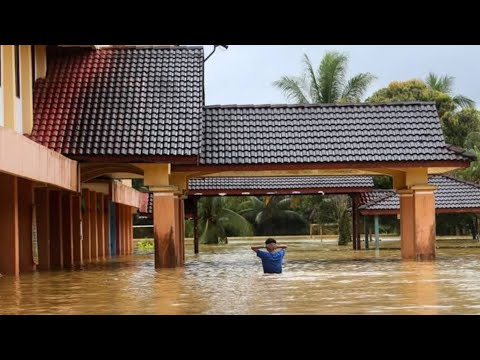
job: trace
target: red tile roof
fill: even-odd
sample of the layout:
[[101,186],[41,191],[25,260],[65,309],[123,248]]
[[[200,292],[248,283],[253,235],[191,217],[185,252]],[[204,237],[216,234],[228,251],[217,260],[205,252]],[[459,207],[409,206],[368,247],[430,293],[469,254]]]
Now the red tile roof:
[[72,158],[93,156],[130,157],[134,156],[171,157],[195,156],[199,154],[203,99],[203,47],[169,47],[165,48],[127,49],[106,49],[100,50],[63,48],[49,51],[48,73],[45,79],[37,80],[34,89],[34,124],[31,139]]

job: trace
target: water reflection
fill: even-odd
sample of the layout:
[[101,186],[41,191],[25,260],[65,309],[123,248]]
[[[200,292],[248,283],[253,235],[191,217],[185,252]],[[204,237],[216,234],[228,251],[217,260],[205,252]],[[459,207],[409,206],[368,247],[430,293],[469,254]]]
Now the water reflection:
[[249,242],[235,241],[228,245],[215,247],[202,247],[200,255],[194,255],[190,243],[187,249],[187,262],[184,268],[155,270],[153,255],[126,256],[109,261],[101,261],[73,271],[57,271],[28,274],[20,278],[0,277],[0,314],[437,314],[480,313],[480,249],[459,249],[439,250],[437,262],[400,261],[400,250],[381,250],[377,257],[374,250],[355,252],[315,241],[291,241],[284,262],[284,274],[263,274],[261,263],[251,250]]

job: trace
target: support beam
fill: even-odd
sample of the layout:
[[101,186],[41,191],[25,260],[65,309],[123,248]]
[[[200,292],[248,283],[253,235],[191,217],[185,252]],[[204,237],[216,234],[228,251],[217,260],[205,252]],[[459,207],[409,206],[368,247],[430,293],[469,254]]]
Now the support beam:
[[176,227],[175,204],[175,200],[176,196],[171,193],[154,193],[154,209],[153,213],[154,217],[154,230],[155,252],[155,268],[172,268],[176,266],[176,254],[175,252],[178,235],[175,231]]
[[364,233],[365,249],[369,250],[369,234],[368,221],[368,217],[366,216],[363,217],[364,225]]
[[63,267],[63,252],[62,229],[62,216],[61,191],[55,191],[49,191],[50,201],[50,212],[49,216],[50,224],[50,262],[51,268],[59,269]]
[[19,250],[19,234],[18,211],[18,201],[17,192],[18,186],[17,177],[5,174],[0,172],[0,227],[1,231],[0,238],[0,274],[18,276],[20,271]]
[[97,222],[97,196],[96,198],[97,193],[91,190],[90,195],[90,206],[89,210],[90,218],[90,231],[91,253],[91,257],[92,261],[98,260],[98,245]]
[[90,214],[90,191],[87,189],[82,189],[82,254],[84,263],[91,261],[91,243],[90,232],[91,234],[90,227],[91,227],[90,220],[91,219]]
[[109,201],[110,213],[110,247],[111,245],[110,252],[110,256],[116,256],[117,254],[117,241],[118,237],[117,226],[117,204],[112,202],[113,201]]
[[408,190],[399,190],[398,193],[400,197],[400,222],[402,259],[428,260],[435,260],[435,235],[435,207],[434,190],[438,187],[430,185],[414,185]]
[[4,120],[4,126],[15,131],[16,113],[16,102],[15,79],[15,56],[14,45],[2,45],[2,64],[3,70],[2,77],[3,99],[3,114],[0,114]]
[[35,189],[35,198],[37,229],[37,238],[38,250],[39,264],[38,266],[39,270],[50,270],[50,235],[49,202],[49,192],[48,188],[44,187]]
[[104,196],[103,200],[104,222],[104,228],[105,250],[105,257],[109,257],[111,255],[110,234],[110,201],[108,196]]
[[374,217],[374,222],[375,240],[375,250],[378,251],[379,249],[379,217],[380,216],[376,215]]
[[35,265],[33,259],[32,226],[33,218],[33,189],[31,181],[23,178],[18,178],[18,211],[19,233],[19,250],[20,272],[30,272],[35,269]]
[[98,250],[98,258],[105,258],[105,241],[104,234],[105,233],[104,226],[104,211],[103,207],[104,199],[104,194],[100,193],[97,193],[96,196],[97,218],[97,228]]
[[72,226],[73,248],[73,261],[74,265],[83,265],[83,252],[81,234],[81,229],[82,225],[81,218],[81,197],[78,193],[72,196]]
[[62,192],[62,200],[61,198],[62,206],[62,244],[63,266],[69,268],[73,267],[74,263],[73,248],[73,211],[72,207],[71,194],[66,192]]
[[399,190],[397,192],[400,198],[400,224],[401,246],[401,251],[402,259],[415,259],[415,235],[414,230],[415,226],[414,221],[414,201],[413,197],[414,195],[412,190]]
[[194,212],[193,217],[194,223],[193,227],[194,241],[194,253],[197,254],[199,253],[199,245],[198,226],[198,197],[194,197],[193,199],[194,207]]
[[414,210],[415,220],[416,260],[434,260],[436,256],[435,252],[436,248],[436,235],[435,212],[435,203],[434,190],[438,187],[434,186],[422,186],[412,186],[414,193]]

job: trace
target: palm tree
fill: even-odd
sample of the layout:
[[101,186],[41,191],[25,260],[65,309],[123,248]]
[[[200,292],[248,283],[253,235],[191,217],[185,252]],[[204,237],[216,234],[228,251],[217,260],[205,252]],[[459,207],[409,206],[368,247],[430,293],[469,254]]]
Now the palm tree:
[[276,81],[272,84],[282,90],[288,99],[301,104],[352,102],[360,102],[367,89],[376,77],[369,73],[361,73],[354,76],[347,81],[346,76],[348,61],[348,55],[334,51],[330,51],[325,54],[316,72],[308,56],[305,53],[303,58],[304,68],[304,73],[299,77],[294,77],[284,76],[279,80]]
[[227,234],[234,234],[238,236],[251,236],[253,232],[251,225],[244,217],[226,207],[226,201],[224,197],[203,197],[198,203],[199,231],[201,235],[199,239],[200,243],[205,244],[212,244],[227,243]]
[[262,202],[258,197],[252,196],[242,205],[243,209],[239,212],[249,221],[255,224],[256,234],[261,235],[282,235],[305,234],[307,230],[307,223],[300,214],[289,209],[292,207],[292,198],[283,196],[265,196]]
[[434,90],[447,94],[452,97],[454,103],[458,106],[462,108],[475,108],[475,103],[473,100],[462,95],[457,95],[455,96],[452,94],[455,77],[446,75],[444,76],[439,76],[433,73],[429,73],[425,81],[428,87]]

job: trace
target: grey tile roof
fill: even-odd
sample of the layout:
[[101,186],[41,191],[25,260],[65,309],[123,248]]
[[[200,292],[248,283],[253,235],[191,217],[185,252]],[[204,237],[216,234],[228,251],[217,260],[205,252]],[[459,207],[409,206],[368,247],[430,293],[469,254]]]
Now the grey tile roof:
[[[438,175],[431,175],[429,178],[429,183],[438,186],[438,188],[435,192],[435,201],[436,209],[467,209],[480,208],[480,186],[476,184],[466,182],[448,176]],[[392,195],[370,203],[360,206],[359,209],[372,210],[400,210],[399,196],[392,192]]]
[[366,188],[368,187],[373,188],[374,184],[371,176],[297,176],[292,176],[288,177],[215,177],[195,178],[189,179],[189,190],[258,190],[267,189],[271,190],[288,189],[325,188],[348,188],[357,187]]
[[455,149],[448,149],[445,143],[434,102],[412,102],[408,103],[374,104],[283,105],[250,105],[206,106],[204,112],[204,132],[200,160],[200,164],[255,164],[356,162],[462,160],[467,159]]
[[204,102],[203,93],[203,47],[156,47],[137,49],[53,49],[49,57],[49,66],[46,78],[37,80],[34,89],[34,123],[31,139],[70,157],[103,155],[118,156],[195,156],[199,154],[202,116]]

